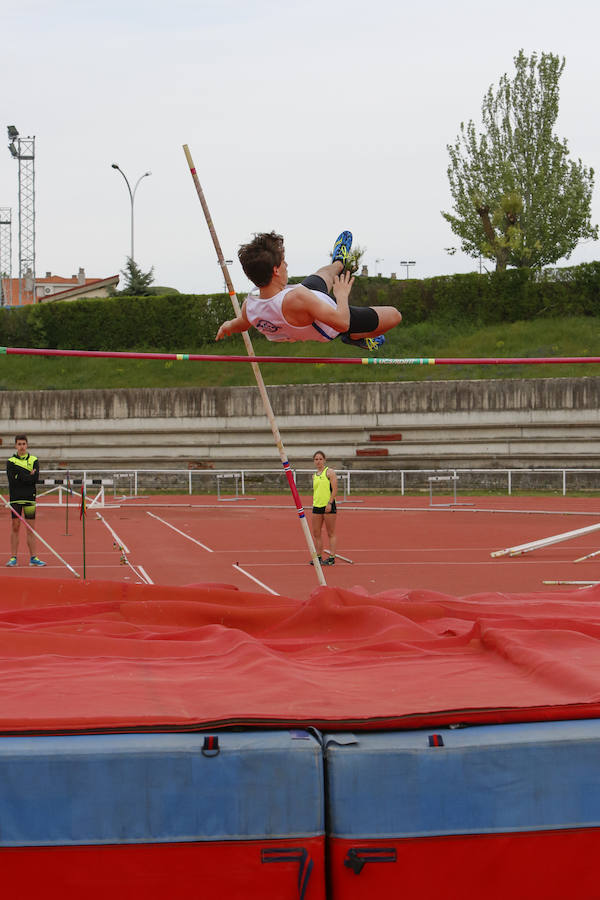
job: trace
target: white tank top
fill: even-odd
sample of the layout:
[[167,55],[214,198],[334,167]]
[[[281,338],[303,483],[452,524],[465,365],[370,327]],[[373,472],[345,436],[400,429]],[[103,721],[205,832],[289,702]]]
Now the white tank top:
[[[294,289],[298,285],[289,285],[269,299],[260,298],[257,288],[250,292],[246,299],[246,315],[251,324],[266,337],[270,340],[276,342],[315,341],[326,342],[332,340],[340,333],[328,325],[317,320],[306,326],[295,326],[288,323],[283,314],[282,307],[283,300],[287,292]],[[336,303],[329,295],[318,291],[311,291],[317,296],[335,307]]]

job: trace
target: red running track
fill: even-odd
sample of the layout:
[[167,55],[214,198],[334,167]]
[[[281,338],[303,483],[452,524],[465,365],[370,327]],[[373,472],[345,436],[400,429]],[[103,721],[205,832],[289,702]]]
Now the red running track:
[[[360,586],[370,594],[397,588],[434,590],[461,596],[488,591],[527,592],[564,590],[563,586],[544,587],[543,580],[600,580],[600,556],[575,565],[574,559],[600,549],[600,530],[520,557],[491,559],[490,552],[600,522],[600,502],[593,498],[546,497],[542,498],[487,497],[461,498],[461,507],[430,509],[428,498],[352,497],[340,504],[338,519],[338,552],[353,560],[353,566],[341,560],[324,570],[328,585],[349,588]],[[225,583],[249,590],[306,599],[317,585],[295,509],[288,496],[217,502],[214,497],[180,497],[130,499],[115,507],[87,511],[86,530],[86,579],[130,582],[148,580],[156,584]],[[42,536],[78,573],[83,574],[81,522],[71,507],[68,536],[65,532],[65,510],[40,503],[36,526]],[[38,553],[48,564],[42,576],[74,579],[65,567],[40,545]],[[25,543],[22,535],[18,568],[4,570],[16,578],[34,573],[26,564]]]

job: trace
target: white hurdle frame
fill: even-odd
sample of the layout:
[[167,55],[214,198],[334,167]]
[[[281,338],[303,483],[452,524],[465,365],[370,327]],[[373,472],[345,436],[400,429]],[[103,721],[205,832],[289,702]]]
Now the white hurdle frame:
[[105,497],[105,485],[114,485],[113,479],[87,479],[69,479],[69,486],[62,481],[55,479],[43,479],[43,485],[53,484],[53,487],[37,495],[37,500],[58,491],[58,504],[44,504],[48,506],[57,505],[61,507],[64,505],[63,500],[63,492],[68,494],[73,497],[81,501],[81,493],[72,486],[82,484],[94,486],[100,485],[97,494],[89,501],[89,495],[86,495],[86,508],[90,509],[96,507],[104,508],[106,506]]
[[[436,475],[428,477],[429,487],[429,506],[437,508],[447,508],[459,506],[472,506],[474,503],[467,501],[457,501],[457,484],[460,477],[455,471],[452,475]],[[445,503],[433,503],[433,484],[439,482],[446,482],[450,480],[453,484],[453,502]]]

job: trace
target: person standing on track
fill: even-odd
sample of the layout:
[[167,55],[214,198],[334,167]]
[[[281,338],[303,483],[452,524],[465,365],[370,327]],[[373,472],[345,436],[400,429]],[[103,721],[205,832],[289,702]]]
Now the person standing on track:
[[[336,541],[336,515],[337,477],[335,471],[326,465],[326,455],[321,451],[316,451],[313,457],[316,471],[313,477],[313,490],[312,529],[315,546],[321,565],[335,565]],[[329,545],[330,556],[326,560],[322,559],[323,546],[322,539],[322,532],[323,524],[325,524]]]
[[246,275],[256,286],[243,302],[240,316],[222,323],[216,335],[218,341],[230,335],[247,331],[252,325],[269,340],[277,342],[313,341],[328,342],[340,337],[343,342],[373,352],[378,350],[384,342],[384,333],[399,324],[402,317],[395,307],[363,307],[349,306],[349,296],[354,280],[351,273],[352,263],[351,253],[352,233],[344,230],[335,242],[331,256],[331,262],[303,280],[301,284],[288,284],[288,272],[283,237],[275,232],[255,234],[253,241],[240,247],[238,257]]
[[[11,555],[6,565],[11,568],[17,565],[17,555],[21,517],[29,521],[35,520],[36,508],[36,485],[39,478],[39,459],[28,452],[28,437],[23,434],[18,434],[15,439],[15,453],[7,461],[6,468],[10,495],[11,517]],[[26,538],[30,556],[29,565],[39,567],[47,565],[36,556],[36,544],[35,535],[30,529],[26,529]]]

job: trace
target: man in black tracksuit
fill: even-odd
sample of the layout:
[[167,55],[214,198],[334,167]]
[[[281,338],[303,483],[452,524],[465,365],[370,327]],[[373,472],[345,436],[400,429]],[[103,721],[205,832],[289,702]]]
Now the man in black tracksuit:
[[[36,511],[36,485],[39,478],[39,460],[28,451],[28,441],[26,435],[20,434],[15,437],[15,454],[8,459],[6,467],[9,486],[12,524],[11,533],[11,555],[6,565],[12,567],[17,566],[17,554],[19,538],[19,531],[22,519],[33,522]],[[45,563],[36,556],[36,544],[34,531],[26,528],[26,537],[30,555],[30,566],[45,566]]]

